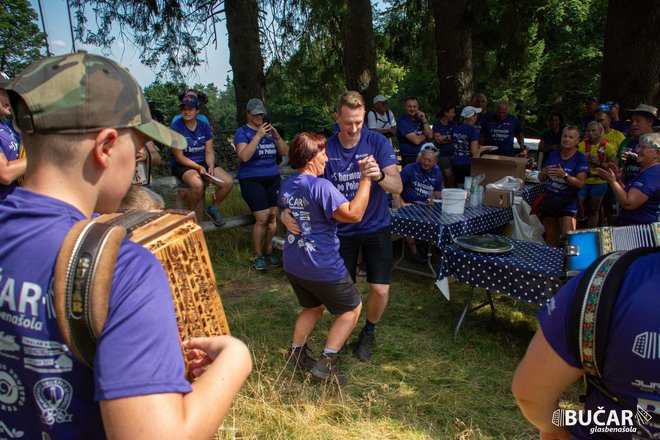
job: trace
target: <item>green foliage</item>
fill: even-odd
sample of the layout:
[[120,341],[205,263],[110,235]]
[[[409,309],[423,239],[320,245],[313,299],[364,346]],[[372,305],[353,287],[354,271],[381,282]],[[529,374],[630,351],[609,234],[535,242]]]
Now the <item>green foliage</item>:
[[186,85],[182,83],[167,82],[163,83],[156,81],[144,89],[144,93],[148,101],[151,101],[155,103],[157,109],[161,111],[165,118],[166,124],[169,124],[172,120],[174,116],[180,113],[178,95],[186,89]]
[[44,34],[39,30],[39,26],[34,22],[39,17],[27,0],[0,0],[0,46],[0,69],[13,78],[25,66],[41,57],[40,49],[45,47]]

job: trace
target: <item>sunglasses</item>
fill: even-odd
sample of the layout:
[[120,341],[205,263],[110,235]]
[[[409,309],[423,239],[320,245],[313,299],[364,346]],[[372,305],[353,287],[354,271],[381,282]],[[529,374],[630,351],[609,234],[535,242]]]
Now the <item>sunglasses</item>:
[[426,145],[421,148],[421,151],[431,151],[436,153],[440,150],[434,146],[430,145]]

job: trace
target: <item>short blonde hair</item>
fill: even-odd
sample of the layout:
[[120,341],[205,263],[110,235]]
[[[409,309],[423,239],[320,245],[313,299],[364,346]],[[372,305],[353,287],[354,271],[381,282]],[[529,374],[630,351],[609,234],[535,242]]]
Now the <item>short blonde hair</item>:
[[141,186],[132,185],[122,200],[120,205],[120,209],[158,210],[163,209],[165,205],[163,198],[158,194],[148,188]]
[[366,108],[365,102],[361,94],[355,91],[346,91],[339,96],[337,100],[337,106],[336,110],[339,115],[341,112],[341,107],[345,106],[351,109]]

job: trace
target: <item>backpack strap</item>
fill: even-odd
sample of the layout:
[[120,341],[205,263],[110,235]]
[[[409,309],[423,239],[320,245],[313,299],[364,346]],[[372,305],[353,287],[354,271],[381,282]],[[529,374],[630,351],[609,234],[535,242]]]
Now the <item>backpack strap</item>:
[[58,326],[67,345],[75,357],[92,369],[97,339],[104,327],[108,312],[110,291],[114,269],[119,249],[126,234],[125,228],[86,220],[82,220],[74,225],[67,234],[58,254],[55,268],[53,288],[55,308]]

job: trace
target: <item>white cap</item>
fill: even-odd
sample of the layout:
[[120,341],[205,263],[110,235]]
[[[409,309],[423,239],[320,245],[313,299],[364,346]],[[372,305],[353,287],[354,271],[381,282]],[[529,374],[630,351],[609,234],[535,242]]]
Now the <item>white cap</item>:
[[471,118],[473,116],[482,112],[482,110],[483,109],[470,106],[466,106],[461,112],[461,117],[465,119]]
[[378,94],[380,95],[375,96],[373,100],[373,104],[376,104],[380,102],[387,102],[388,100],[384,95]]

